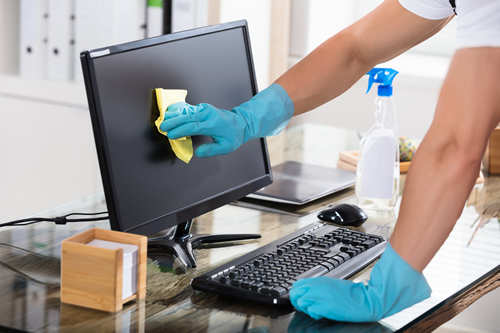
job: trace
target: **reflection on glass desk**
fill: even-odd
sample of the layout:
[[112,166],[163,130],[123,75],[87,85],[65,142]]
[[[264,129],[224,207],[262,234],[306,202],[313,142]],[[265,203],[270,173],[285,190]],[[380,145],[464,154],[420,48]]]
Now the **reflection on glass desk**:
[[[294,311],[292,307],[276,307],[247,303],[214,295],[194,291],[190,286],[191,279],[245,253],[288,234],[317,220],[317,211],[329,204],[340,201],[355,203],[352,188],[330,196],[301,209],[300,214],[292,213],[288,214],[228,205],[197,218],[193,228],[195,233],[262,233],[262,239],[229,243],[217,247],[206,245],[194,251],[199,267],[187,270],[169,253],[148,253],[146,301],[127,303],[121,312],[107,313],[60,303],[59,281],[61,240],[87,229],[95,227],[110,229],[107,221],[58,226],[46,223],[0,229],[0,330],[39,332],[289,332],[386,332],[413,330],[430,331],[450,319],[468,305],[500,284],[500,225],[497,220],[500,209],[500,177],[487,177],[485,183],[474,189],[461,217],[446,242],[424,272],[433,290],[431,298],[397,314],[375,323],[357,324],[342,323],[325,320],[317,321]],[[71,212],[94,212],[106,210],[103,194],[36,215],[41,216],[56,216]],[[397,206],[393,213],[377,216],[372,214],[364,225],[353,229],[389,237],[399,211]],[[305,131],[288,132],[293,137],[285,140],[285,158],[293,149],[288,143],[297,141],[293,135],[299,133],[306,146]],[[479,229],[467,247],[475,228],[474,221],[482,215],[491,221]],[[368,281],[372,265],[350,278],[355,281]],[[292,159],[313,163],[302,154],[302,158]],[[329,142],[326,129],[322,141]],[[300,152],[303,146],[296,144],[295,149]],[[270,146],[271,155],[275,148]],[[405,178],[401,178],[403,188]]]

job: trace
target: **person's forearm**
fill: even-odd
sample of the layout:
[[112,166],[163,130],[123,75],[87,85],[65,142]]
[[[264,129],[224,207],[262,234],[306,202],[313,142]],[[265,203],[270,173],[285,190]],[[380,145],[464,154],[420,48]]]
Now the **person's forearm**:
[[389,240],[398,254],[417,270],[422,271],[445,241],[462,212],[464,205],[478,176],[481,161],[489,136],[500,120],[500,97],[497,91],[497,79],[500,72],[500,48],[477,48],[459,50],[454,57],[442,88],[433,123],[417,152],[408,173],[397,223],[393,234]]
[[400,211],[394,232],[390,239],[392,245],[396,252],[412,266],[420,272],[424,269],[447,238],[461,214],[465,203],[479,173],[480,160],[466,156],[467,152],[453,152],[448,149],[436,149],[430,139],[422,143],[411,165],[411,170],[407,176]]
[[353,41],[348,38],[347,34],[342,32],[332,37],[309,54],[308,56],[298,63],[276,81],[279,84],[287,91],[294,103],[295,109],[295,115],[311,110],[327,102],[340,95],[347,90],[375,64],[370,63],[366,64],[360,61],[354,51]]

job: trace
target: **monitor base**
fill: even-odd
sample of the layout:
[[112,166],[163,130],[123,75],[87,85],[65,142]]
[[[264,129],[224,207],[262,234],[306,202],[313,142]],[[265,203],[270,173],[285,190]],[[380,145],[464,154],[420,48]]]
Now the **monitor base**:
[[216,234],[212,235],[208,234],[191,234],[191,228],[194,221],[191,219],[176,226],[168,231],[168,233],[162,236],[148,239],[148,247],[153,248],[158,248],[167,249],[176,255],[186,267],[191,268],[198,267],[194,256],[193,249],[202,244],[252,239],[262,238],[260,234]]

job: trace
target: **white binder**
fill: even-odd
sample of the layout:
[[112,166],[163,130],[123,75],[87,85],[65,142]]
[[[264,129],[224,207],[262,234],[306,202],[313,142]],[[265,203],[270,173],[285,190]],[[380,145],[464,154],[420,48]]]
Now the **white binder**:
[[207,25],[208,23],[208,0],[172,0],[172,32],[176,32],[184,30],[187,30]]
[[195,27],[195,0],[172,0],[172,25],[171,29],[173,33],[174,32],[191,29]]
[[100,47],[97,23],[98,21],[98,0],[75,0],[75,50],[74,61],[75,63],[73,76],[76,81],[83,81],[82,71],[79,56],[82,51]]
[[19,71],[21,76],[36,78],[46,78],[46,64],[47,32],[47,0],[20,0],[20,28]]
[[115,4],[113,12],[115,14],[113,18],[115,31],[113,43],[114,44],[124,43],[136,40],[143,39],[145,36],[144,30],[145,18],[145,9],[146,5],[144,0],[114,0]]
[[163,0],[149,0],[147,4],[147,37],[151,37],[158,36],[163,34]]
[[73,54],[74,50],[73,41],[73,32],[74,24],[73,20],[74,0],[49,0],[48,5],[49,10],[48,25],[48,37],[47,58],[47,76],[49,79],[64,80],[72,80],[73,72],[72,68],[74,63]]
[[145,38],[146,0],[75,0],[75,50],[74,61],[75,63],[73,75],[76,81],[82,81],[83,78],[79,56],[82,51],[88,50]]

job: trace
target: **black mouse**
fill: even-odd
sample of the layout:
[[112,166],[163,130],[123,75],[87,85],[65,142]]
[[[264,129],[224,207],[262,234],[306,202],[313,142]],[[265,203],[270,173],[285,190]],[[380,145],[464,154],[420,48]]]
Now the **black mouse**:
[[338,224],[344,226],[350,226],[359,227],[367,220],[368,216],[362,209],[355,205],[344,203],[339,204],[335,205],[328,208],[319,213],[317,217],[321,220],[327,222]]

